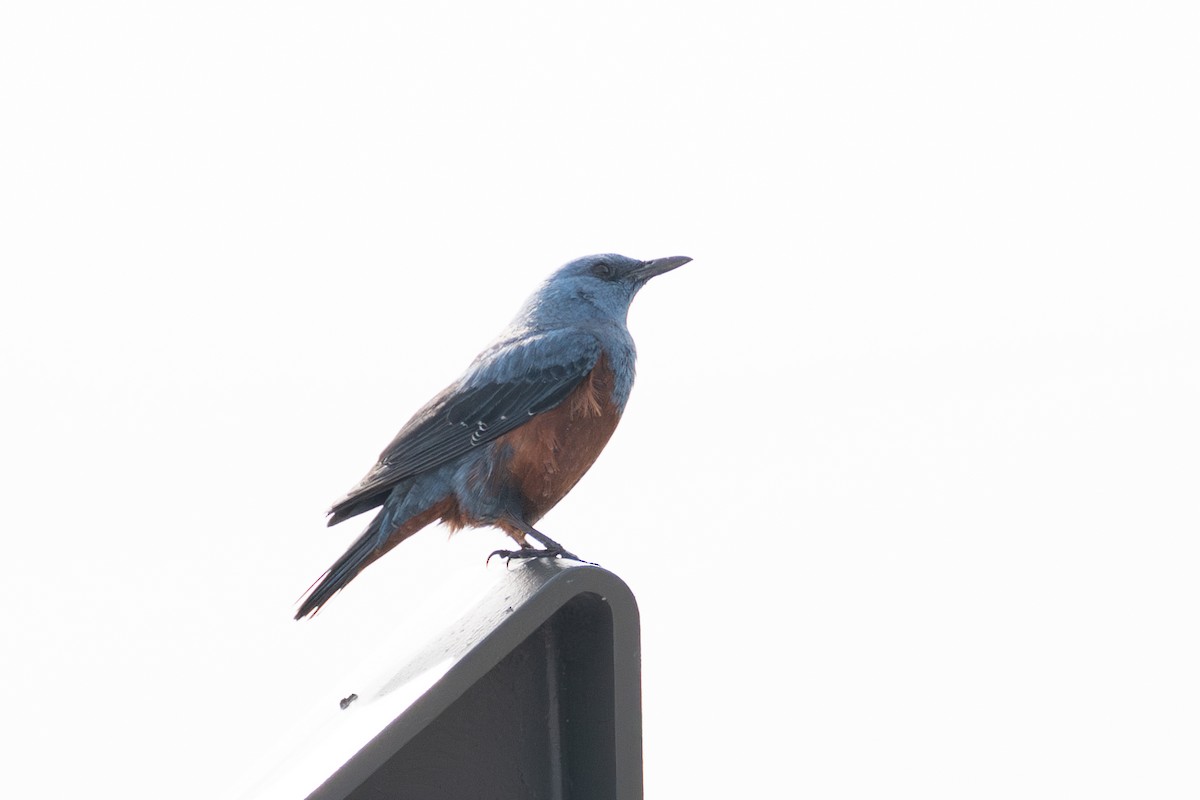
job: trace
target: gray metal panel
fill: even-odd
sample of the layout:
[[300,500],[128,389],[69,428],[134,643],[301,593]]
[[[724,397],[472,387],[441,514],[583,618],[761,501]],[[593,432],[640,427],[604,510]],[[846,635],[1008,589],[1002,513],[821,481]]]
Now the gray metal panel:
[[[368,797],[445,797],[614,798],[640,800],[642,793],[640,634],[636,602],[628,587],[615,575],[599,567],[568,561],[535,559],[518,565],[477,605],[392,673],[360,690],[339,715],[364,715],[355,746],[353,720],[342,717],[342,751],[358,748],[309,796],[311,800],[355,800]],[[432,676],[441,677],[399,709],[394,702]]]

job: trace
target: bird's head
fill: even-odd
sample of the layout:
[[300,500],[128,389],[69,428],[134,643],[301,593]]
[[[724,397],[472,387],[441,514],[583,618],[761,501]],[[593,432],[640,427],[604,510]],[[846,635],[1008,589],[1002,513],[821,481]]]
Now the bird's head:
[[686,264],[692,258],[676,256],[643,261],[616,254],[599,254],[582,257],[564,265],[549,277],[528,301],[524,312],[530,319],[539,323],[567,323],[592,318],[611,319],[624,322],[630,303],[638,291],[652,278]]

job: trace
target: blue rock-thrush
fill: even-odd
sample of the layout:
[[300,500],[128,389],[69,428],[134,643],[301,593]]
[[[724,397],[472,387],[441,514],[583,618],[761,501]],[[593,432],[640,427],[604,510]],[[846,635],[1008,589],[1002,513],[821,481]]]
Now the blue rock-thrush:
[[[594,462],[614,431],[626,405],[634,379],[636,350],[626,323],[630,302],[647,281],[692,260],[681,256],[642,261],[611,253],[580,258],[561,267],[532,294],[510,325],[471,364],[463,375],[419,410],[389,444],[365,478],[329,510],[329,525],[382,506],[359,538],[316,582],[298,607],[297,620],[316,611],[368,565],[419,530],[440,519],[453,531],[466,527],[495,526],[514,538],[520,549],[494,551],[503,558],[576,557],[533,526],[569,492]],[[543,547],[531,547],[527,536]]]

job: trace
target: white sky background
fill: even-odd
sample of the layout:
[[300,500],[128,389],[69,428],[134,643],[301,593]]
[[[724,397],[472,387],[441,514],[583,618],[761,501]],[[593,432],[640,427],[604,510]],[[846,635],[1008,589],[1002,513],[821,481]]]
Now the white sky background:
[[322,512],[358,479],[409,414],[462,370],[545,274],[574,256],[610,250],[642,258],[687,254],[696,260],[644,289],[630,314],[642,361],[624,424],[592,472],[540,527],[625,578],[639,599],[643,625],[647,797],[1195,797],[1200,790],[1200,539],[1200,325],[1196,314],[1200,193],[1200,13],[1192,3],[336,3],[9,3],[0,14],[0,208],[3,540],[4,795],[227,797],[310,708],[336,700],[344,678],[420,625],[412,609],[499,576],[482,562],[501,534],[429,529],[363,574],[313,622],[292,622],[293,602],[360,531],[359,519],[327,531]]

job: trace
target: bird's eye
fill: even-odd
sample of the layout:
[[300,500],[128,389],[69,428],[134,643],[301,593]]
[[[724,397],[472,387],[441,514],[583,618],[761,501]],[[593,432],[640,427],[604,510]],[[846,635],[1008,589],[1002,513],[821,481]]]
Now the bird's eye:
[[613,266],[607,262],[600,262],[593,267],[593,273],[598,277],[605,280],[612,280],[615,276],[615,271]]

